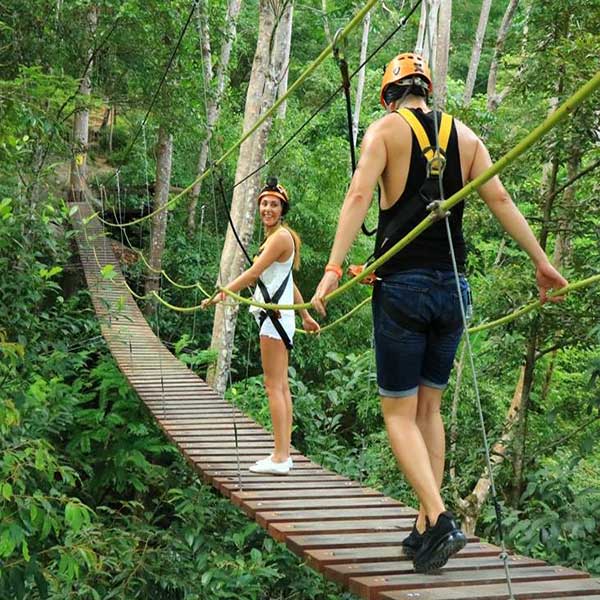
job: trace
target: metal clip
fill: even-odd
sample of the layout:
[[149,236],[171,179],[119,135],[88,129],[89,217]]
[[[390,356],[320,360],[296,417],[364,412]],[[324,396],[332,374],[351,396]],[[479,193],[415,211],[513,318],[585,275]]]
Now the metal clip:
[[435,221],[441,220],[446,218],[450,215],[450,211],[448,211],[442,208],[442,203],[440,200],[436,200],[431,202],[431,203],[427,205],[427,209],[433,217],[431,218]]

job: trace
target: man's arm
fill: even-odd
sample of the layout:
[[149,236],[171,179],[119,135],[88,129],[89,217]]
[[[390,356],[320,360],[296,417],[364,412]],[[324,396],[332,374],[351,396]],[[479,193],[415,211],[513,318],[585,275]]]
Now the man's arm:
[[[505,230],[530,257],[536,268],[536,278],[541,300],[546,302],[548,289],[559,289],[569,284],[551,264],[525,218],[517,207],[497,176],[494,176],[491,180],[482,185],[478,190],[480,196]],[[482,141],[477,139],[477,147],[469,176],[470,181],[474,179],[490,167],[492,163],[489,153]]]
[[362,142],[360,159],[341,209],[336,234],[330,255],[329,262],[338,265],[342,264],[357,235],[370,207],[375,186],[386,165],[387,154],[385,144],[380,134],[369,128]]
[[[387,154],[385,144],[380,133],[375,126],[371,126],[365,135],[361,148],[361,156],[341,209],[336,233],[329,259],[329,263],[341,266],[365,218],[372,200],[372,195],[378,179],[385,169]],[[337,274],[326,271],[311,301],[315,309],[322,315],[326,314],[324,297],[337,288],[339,280]]]

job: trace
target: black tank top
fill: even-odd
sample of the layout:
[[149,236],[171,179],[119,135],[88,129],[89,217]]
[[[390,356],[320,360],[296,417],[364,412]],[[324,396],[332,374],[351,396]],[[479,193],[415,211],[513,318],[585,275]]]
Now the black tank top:
[[[408,245],[397,253],[377,270],[377,275],[381,277],[399,271],[416,268],[436,268],[441,270],[452,269],[452,264],[445,223],[441,220],[436,222]],[[403,224],[395,237],[395,241],[399,240],[428,215],[421,199],[415,198],[426,177],[426,160],[412,129],[412,147],[409,171],[405,188],[401,196],[393,206],[385,210],[380,208],[376,240],[376,248],[380,247],[384,231],[389,223],[395,216],[403,202],[419,202],[423,207],[413,218]],[[443,176],[444,197],[447,199],[463,187],[458,139],[454,121],[446,152],[446,165]],[[451,209],[449,220],[458,268],[464,269],[466,257],[466,249],[462,229],[464,202],[461,201]],[[435,124],[433,111],[425,114],[421,109],[410,109],[423,126],[431,141],[435,140]],[[438,127],[441,119],[441,112],[437,113]]]

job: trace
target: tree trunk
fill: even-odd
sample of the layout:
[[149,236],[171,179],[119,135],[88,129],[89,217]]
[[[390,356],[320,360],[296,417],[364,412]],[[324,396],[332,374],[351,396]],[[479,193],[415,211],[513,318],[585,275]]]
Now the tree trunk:
[[[171,171],[172,153],[172,135],[164,126],[159,126],[158,135],[156,177],[156,183],[153,210],[160,210],[168,201]],[[152,217],[149,263],[155,271],[160,271],[162,267],[162,257],[164,249],[168,217],[168,210],[162,210]],[[158,292],[160,287],[160,274],[149,269],[146,276],[145,293]],[[145,307],[146,314],[151,314],[155,302],[148,301]]]
[[[69,197],[71,201],[80,202],[84,200],[85,191],[87,187],[87,158],[89,138],[89,110],[85,106],[76,110],[74,114],[73,131],[73,155],[70,168],[70,190]],[[91,94],[91,80],[93,48],[92,40],[96,32],[98,19],[98,8],[92,4],[87,14],[89,30],[88,67],[81,81],[78,92],[83,99],[82,104],[86,104]]]
[[[287,4],[285,8],[279,24],[277,27],[277,37],[282,36],[282,40],[277,42],[277,46],[281,46],[283,53],[287,58],[283,66],[283,70],[278,88],[277,98],[281,97],[287,92],[290,60],[289,59],[291,48],[292,33],[293,13],[293,0],[287,0]],[[278,119],[285,119],[287,108],[287,101],[285,101],[278,107],[277,116]]]
[[[498,466],[504,461],[507,449],[514,437],[514,424],[520,412],[523,394],[525,375],[525,368],[521,367],[518,380],[509,410],[506,417],[501,438],[493,445],[491,452],[491,460],[492,468],[495,472]],[[491,480],[489,471],[486,469],[481,475],[471,494],[459,502],[462,519],[462,527],[467,535],[474,535],[479,516],[491,489]]]
[[[208,158],[210,143],[215,125],[219,117],[222,98],[227,77],[226,77],[231,54],[232,45],[236,35],[237,22],[242,0],[229,0],[228,5],[224,39],[221,49],[219,61],[216,72],[213,79],[213,73],[210,36],[208,25],[208,17],[203,10],[203,3],[198,6],[198,29],[201,39],[201,47],[203,62],[205,87],[210,88],[214,78],[216,80],[215,88],[208,94],[206,110],[206,132],[200,147],[197,168],[197,176],[201,175],[205,170]],[[192,234],[196,228],[196,210],[202,182],[198,182],[193,187],[190,194],[187,225],[189,233]]]
[[435,62],[437,40],[438,28],[438,20],[441,0],[424,0],[421,6],[421,13],[419,26],[415,51],[423,56],[428,63],[433,66]]
[[484,39],[488,21],[492,0],[483,0],[480,16],[471,58],[464,92],[463,103],[466,107],[470,103],[473,93]]
[[[259,27],[256,50],[247,92],[243,130],[247,131],[274,103],[283,65],[289,60],[286,55],[282,37],[276,36],[277,16],[274,11],[275,5],[272,0],[259,0]],[[238,310],[238,306],[221,303],[216,306],[211,347],[217,351],[217,363],[207,376],[209,383],[220,393],[225,391],[231,358]],[[235,188],[231,204],[231,216],[243,244],[248,245],[252,235],[256,208],[256,199],[259,188],[260,174],[257,173]],[[243,179],[263,162],[268,135],[273,119],[268,119],[255,133],[241,144],[236,172],[235,181]],[[237,244],[230,226],[227,232],[220,263],[219,284],[226,284],[240,274],[244,267],[244,256]]]
[[433,98],[435,107],[439,110],[443,110],[446,102],[447,82],[448,63],[452,14],[452,0],[442,0],[440,5],[438,25],[437,40],[434,59],[435,69],[433,76],[434,92]]
[[322,0],[323,25],[326,38],[327,38],[328,43],[332,43],[333,38],[329,24],[327,13],[327,0]]
[[[359,70],[357,85],[354,111],[352,127],[353,144],[356,148],[357,142],[359,121],[365,78],[365,65]],[[371,12],[369,11],[364,18],[359,61],[359,65],[365,61],[367,53],[370,28]]]
[[488,110],[496,110],[498,103],[498,99],[496,96],[496,90],[497,74],[499,62],[504,46],[519,0],[510,0],[503,17],[496,41],[495,47],[489,71],[487,87],[487,106]]

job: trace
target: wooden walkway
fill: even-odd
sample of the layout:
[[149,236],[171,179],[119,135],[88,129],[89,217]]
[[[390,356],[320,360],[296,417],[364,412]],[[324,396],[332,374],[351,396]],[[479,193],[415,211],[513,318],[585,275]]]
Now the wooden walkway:
[[[309,565],[363,598],[395,600],[505,600],[508,596],[499,547],[474,539],[437,574],[421,575],[413,573],[412,562],[403,556],[400,541],[410,532],[416,511],[393,499],[321,467],[293,450],[294,468],[287,477],[253,475],[247,469],[256,459],[263,458],[271,447],[270,434],[218,395],[164,347],[151,329],[125,286],[117,260],[98,220],[84,221],[92,214],[89,206],[82,203],[73,218],[80,258],[104,338],[124,375],[153,415],[164,432],[201,476],[269,532],[272,537],[286,545]],[[575,597],[600,600],[600,581],[572,569],[551,566],[539,560],[511,555],[510,564],[515,598],[522,599]],[[96,261],[103,265],[113,265],[115,274],[112,280],[102,278]],[[235,419],[239,435],[239,464],[234,440],[233,423]]]

